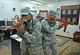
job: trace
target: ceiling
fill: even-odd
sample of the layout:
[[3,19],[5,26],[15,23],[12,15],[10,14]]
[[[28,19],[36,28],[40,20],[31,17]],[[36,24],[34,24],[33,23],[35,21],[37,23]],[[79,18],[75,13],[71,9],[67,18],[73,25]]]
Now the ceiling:
[[[56,2],[65,1],[67,0],[33,0],[35,1],[39,1],[45,3],[51,3]],[[21,1],[25,1],[29,2],[31,0],[23,0]]]
[[[76,1],[74,0],[36,0],[47,4],[50,4],[54,2],[58,2],[67,1],[73,1],[71,2]],[[27,2],[25,1],[29,2],[32,0],[18,0],[20,1]],[[80,1],[80,0],[76,0],[77,1]]]
[[[66,1],[75,2],[76,1],[80,1],[80,0],[37,0],[38,1],[43,2],[45,4],[51,4],[55,2],[59,2]],[[24,2],[30,2],[32,0],[6,0],[9,1],[13,1]],[[33,0],[35,1],[37,1],[35,0]]]

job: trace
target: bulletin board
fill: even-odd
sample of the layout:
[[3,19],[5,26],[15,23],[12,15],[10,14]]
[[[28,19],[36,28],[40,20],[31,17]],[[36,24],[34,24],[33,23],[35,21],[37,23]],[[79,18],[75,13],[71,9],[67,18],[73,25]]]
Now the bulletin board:
[[72,5],[68,6],[62,6],[61,9],[61,18],[63,18],[68,21],[73,22],[74,22],[75,25],[78,25],[79,23],[79,15],[80,9],[80,5]]

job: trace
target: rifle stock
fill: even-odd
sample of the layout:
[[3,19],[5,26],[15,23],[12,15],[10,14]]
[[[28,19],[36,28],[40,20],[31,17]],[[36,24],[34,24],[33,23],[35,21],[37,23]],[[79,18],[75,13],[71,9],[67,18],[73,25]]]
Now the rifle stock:
[[68,24],[73,25],[75,23],[68,21],[67,21],[62,18],[60,19],[56,19],[56,21],[58,21],[62,23],[63,23],[64,27],[64,32],[66,32],[66,29]]

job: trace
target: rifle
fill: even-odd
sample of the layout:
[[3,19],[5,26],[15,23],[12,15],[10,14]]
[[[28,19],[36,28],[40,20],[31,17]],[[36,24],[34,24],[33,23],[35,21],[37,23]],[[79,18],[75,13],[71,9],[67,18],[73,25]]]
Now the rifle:
[[66,32],[66,29],[68,24],[73,25],[75,23],[73,22],[72,22],[64,20],[64,18],[59,18],[61,19],[57,18],[52,18],[49,20],[53,21],[56,20],[54,21],[58,21],[62,23],[63,23],[64,27],[64,32]]
[[64,20],[64,18],[60,18],[62,19],[56,19],[56,21],[61,21],[59,22],[64,23],[64,32],[66,32],[66,29],[68,24],[73,25],[75,23],[73,22],[72,22]]
[[14,23],[15,24],[13,24],[10,26],[6,26],[4,29],[4,30],[15,29],[21,25],[22,25],[22,21],[23,22],[20,18],[19,20],[19,16],[17,14],[14,19],[13,17],[12,19]]

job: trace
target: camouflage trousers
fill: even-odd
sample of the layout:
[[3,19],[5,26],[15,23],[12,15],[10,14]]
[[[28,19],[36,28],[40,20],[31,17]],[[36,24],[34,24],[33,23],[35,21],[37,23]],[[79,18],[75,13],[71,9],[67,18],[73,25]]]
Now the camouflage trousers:
[[52,55],[57,55],[57,47],[56,43],[54,44],[48,44],[50,45],[43,44],[43,47],[44,55],[50,55],[50,50],[48,49],[51,49]]
[[43,55],[43,48],[41,44],[25,44],[24,42],[22,43],[21,44],[21,54],[24,55]]
[[28,49],[26,43],[27,42],[22,41],[22,43],[20,43],[21,53],[21,55],[30,55],[28,53]]
[[30,44],[28,47],[29,54],[32,55],[43,55],[43,49],[42,44]]

